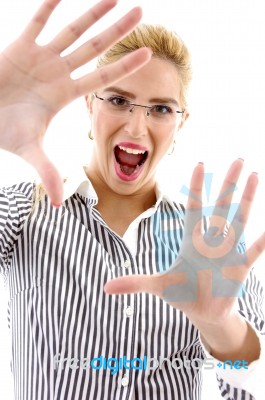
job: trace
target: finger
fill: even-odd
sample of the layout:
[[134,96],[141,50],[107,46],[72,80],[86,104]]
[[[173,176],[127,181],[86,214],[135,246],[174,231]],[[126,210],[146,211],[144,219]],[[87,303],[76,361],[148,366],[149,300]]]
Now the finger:
[[51,203],[56,206],[60,206],[62,202],[63,196],[63,181],[57,169],[54,165],[48,158],[41,147],[35,147],[26,151],[20,154],[20,156],[32,165],[37,171],[41,179]]
[[192,175],[188,197],[185,213],[184,226],[184,231],[185,235],[201,235],[202,223],[202,188],[204,177],[204,168],[203,163],[199,163],[195,168]]
[[172,273],[172,270],[171,273],[158,274],[152,275],[134,275],[121,277],[110,281],[106,283],[104,287],[104,291],[108,294],[121,294],[144,293],[149,293],[156,296],[163,298],[165,290],[173,285],[176,290],[178,285],[186,281],[185,273]]
[[263,233],[252,245],[249,249],[246,254],[246,261],[247,259],[246,265],[249,269],[253,264],[265,250],[265,233]]
[[130,276],[126,276],[117,278],[110,281],[106,283],[104,287],[104,291],[108,294],[126,294],[146,292],[153,292],[152,283],[152,276],[144,275],[134,275]]
[[44,2],[33,17],[29,24],[27,26],[22,34],[26,39],[31,40],[35,40],[42,30],[46,24],[50,16],[56,7],[60,2],[60,0],[45,0]]
[[83,77],[73,81],[75,88],[75,96],[76,98],[87,94],[97,90],[123,78],[131,74],[137,70],[150,61],[152,54],[151,50],[146,48],[142,48],[133,52],[128,55],[123,57],[116,62],[97,69],[93,72]]
[[242,234],[248,220],[251,208],[255,195],[258,184],[258,177],[256,173],[252,173],[248,179],[247,183],[242,196],[241,200],[229,229],[235,231],[235,236],[237,242]]
[[251,208],[256,192],[258,184],[258,177],[257,173],[253,172],[249,177],[245,188],[242,196],[240,204],[239,209],[241,212],[242,217],[241,218],[243,225],[245,226],[248,220],[249,215]]
[[228,171],[216,202],[217,205],[220,206],[224,204],[230,204],[235,190],[235,186],[238,180],[240,175],[243,168],[244,163],[243,159],[238,159],[233,162]]
[[56,49],[60,53],[67,48],[72,44],[88,29],[109,11],[117,5],[117,0],[105,0],[98,3],[84,14],[64,29],[50,42],[48,46]]
[[202,188],[204,177],[204,167],[203,163],[199,163],[195,168],[193,172],[190,184],[190,189],[187,204],[187,209],[191,209],[201,207],[202,203]]
[[230,209],[230,205],[233,197],[233,195],[236,189],[236,184],[243,168],[243,159],[239,159],[234,161],[230,167],[227,173],[219,194],[218,198],[217,198],[215,206],[213,210],[212,216],[210,219],[210,227],[219,227],[219,233],[224,231],[227,221],[227,217]]
[[140,20],[142,16],[142,11],[140,7],[136,7],[133,9],[122,18],[114,24],[109,28],[86,43],[70,54],[64,57],[64,59],[67,63],[69,65],[69,69],[72,71],[77,68],[86,63],[100,54],[109,48],[112,44],[116,42],[131,31],[136,25]]

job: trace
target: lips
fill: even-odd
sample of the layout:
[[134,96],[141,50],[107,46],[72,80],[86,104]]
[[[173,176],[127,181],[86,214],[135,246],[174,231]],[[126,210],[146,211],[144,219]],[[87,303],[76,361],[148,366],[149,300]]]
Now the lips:
[[144,148],[137,145],[131,144],[124,144],[122,143],[114,147],[114,153],[116,162],[118,165],[117,171],[119,176],[120,177],[125,180],[130,177],[129,181],[137,178],[148,156],[148,151]]

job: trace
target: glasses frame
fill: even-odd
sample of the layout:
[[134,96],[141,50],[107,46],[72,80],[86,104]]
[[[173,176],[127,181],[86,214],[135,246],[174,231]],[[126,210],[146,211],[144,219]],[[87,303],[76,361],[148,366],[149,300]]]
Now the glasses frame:
[[[132,108],[128,110],[131,114],[133,111],[134,107],[141,107],[147,109],[145,110],[145,114],[148,118],[150,115],[150,111],[149,113],[148,109],[152,109],[154,107],[158,105],[164,105],[162,104],[157,104],[152,106],[144,105],[139,104],[130,102],[128,100],[128,105],[131,106],[132,106]],[[97,95],[97,93],[93,92],[94,97],[102,101],[105,101],[109,99],[105,98],[104,98]],[[182,111],[176,110],[173,111],[177,113],[178,114],[182,114],[182,117],[185,112],[185,109],[182,109]],[[119,95],[116,96],[119,97]]]

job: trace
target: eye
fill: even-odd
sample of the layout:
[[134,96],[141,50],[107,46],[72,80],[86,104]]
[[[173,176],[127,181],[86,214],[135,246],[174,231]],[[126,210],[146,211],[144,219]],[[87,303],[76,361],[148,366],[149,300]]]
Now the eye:
[[111,105],[116,106],[121,108],[122,107],[128,107],[130,103],[129,102],[127,99],[120,96],[112,96],[108,98],[107,99],[107,100]]
[[154,105],[151,110],[152,113],[159,114],[169,114],[173,113],[173,109],[169,106],[163,105]]

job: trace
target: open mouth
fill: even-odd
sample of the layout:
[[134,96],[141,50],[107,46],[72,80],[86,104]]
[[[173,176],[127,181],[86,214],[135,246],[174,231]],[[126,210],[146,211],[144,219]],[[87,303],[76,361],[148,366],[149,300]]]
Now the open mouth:
[[148,156],[148,151],[129,148],[121,146],[116,146],[114,149],[115,158],[123,174],[130,176],[136,173],[144,164]]

